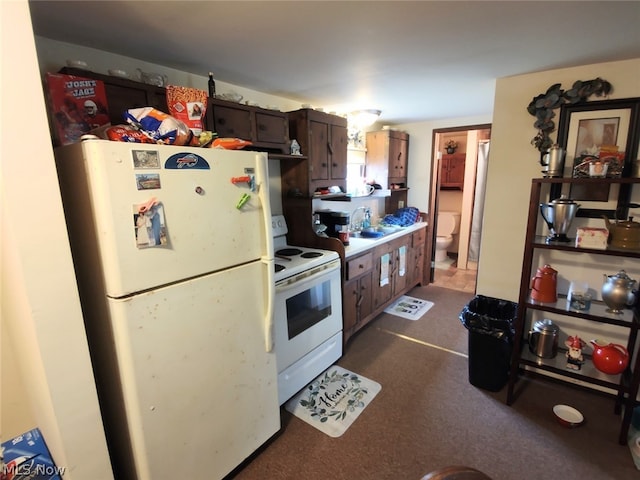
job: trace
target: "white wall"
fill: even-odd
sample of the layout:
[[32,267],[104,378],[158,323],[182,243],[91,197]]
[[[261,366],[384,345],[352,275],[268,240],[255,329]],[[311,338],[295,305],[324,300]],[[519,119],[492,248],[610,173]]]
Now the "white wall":
[[[66,469],[64,479],[113,479],[92,373],[58,185],[27,1],[1,2],[2,67],[1,114],[3,129],[1,146],[2,236],[2,275],[1,310],[2,345],[8,340],[15,355],[5,364],[6,352],[2,350],[2,435],[3,441],[34,427],[40,428],[57,465]],[[21,403],[28,408],[14,409],[16,394],[4,394],[15,385],[24,387]]]
[[418,208],[423,212],[428,212],[429,206],[433,143],[433,130],[463,126],[486,124],[491,124],[491,115],[455,118],[424,122],[419,122],[394,126],[392,128],[405,131],[410,135],[408,156],[409,162],[407,183],[409,188],[408,197],[408,204]]
[[[491,140],[491,156],[488,167],[487,189],[477,283],[477,291],[481,294],[516,301],[518,297],[531,179],[541,177],[538,151],[529,143],[536,133],[533,124],[535,119],[525,110],[532,98],[546,91],[551,84],[560,83],[566,90],[577,80],[586,80],[601,77],[614,85],[610,99],[640,97],[640,59],[628,61],[605,63],[504,78],[497,80]],[[610,257],[604,262],[597,262],[595,258],[581,259],[596,267],[593,273],[571,270],[568,265],[562,267],[563,277],[586,276],[592,286],[601,287],[603,273],[615,273],[619,262]],[[638,278],[640,271],[628,268],[633,278]],[[598,226],[604,226],[603,221],[597,219],[593,222]],[[597,97],[589,100],[603,100]],[[551,137],[556,139],[556,132]]]
[[[207,91],[208,72],[202,72],[201,76],[195,75],[137,59],[114,54],[91,48],[53,40],[41,37],[35,37],[38,58],[42,72],[57,72],[66,65],[66,60],[82,60],[89,64],[89,70],[107,75],[109,69],[118,69],[126,71],[136,81],[136,68],[145,72],[153,72],[167,75],[169,84],[201,89]],[[244,96],[242,102],[250,101],[256,102],[262,106],[273,105],[278,107],[283,111],[288,111],[300,108],[300,103],[292,100],[267,94],[216,80],[216,90],[218,94],[234,91]]]

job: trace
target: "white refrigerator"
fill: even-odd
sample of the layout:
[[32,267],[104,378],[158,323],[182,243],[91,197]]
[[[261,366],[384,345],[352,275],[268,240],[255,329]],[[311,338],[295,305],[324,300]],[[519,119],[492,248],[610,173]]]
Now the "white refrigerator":
[[56,149],[56,161],[89,344],[115,477],[124,479],[155,480],[169,478],[212,479],[224,477],[280,429],[276,363],[272,349],[273,285],[274,265],[268,185],[268,165],[265,153],[127,143],[93,139]]

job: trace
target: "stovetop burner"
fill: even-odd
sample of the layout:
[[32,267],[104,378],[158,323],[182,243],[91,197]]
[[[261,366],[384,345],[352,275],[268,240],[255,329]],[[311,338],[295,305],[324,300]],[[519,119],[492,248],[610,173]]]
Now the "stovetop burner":
[[286,248],[278,250],[275,253],[279,255],[287,256],[291,256],[300,255],[302,252],[302,250],[295,248]]
[[286,237],[288,230],[284,216],[280,215],[272,216],[272,226],[275,270],[274,279],[276,283],[281,282],[329,262],[339,259],[339,255],[335,251],[327,250],[311,247],[292,245],[288,244]]

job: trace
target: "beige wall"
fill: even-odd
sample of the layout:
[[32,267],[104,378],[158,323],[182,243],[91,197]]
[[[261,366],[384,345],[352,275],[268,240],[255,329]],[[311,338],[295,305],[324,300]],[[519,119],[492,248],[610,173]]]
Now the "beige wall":
[[11,344],[11,357],[6,348],[2,349],[1,433],[3,441],[34,427],[40,428],[57,465],[66,469],[65,479],[113,479],[98,405],[68,242],[57,180],[27,1],[0,2],[2,29],[2,105],[1,114],[3,129],[1,146],[2,240],[2,264],[1,319],[2,345]]
[[[640,97],[640,59],[628,61],[605,63],[504,78],[497,80],[491,140],[491,149],[487,181],[487,188],[478,275],[477,290],[480,294],[516,301],[518,296],[531,178],[541,178],[538,151],[529,143],[536,133],[533,124],[535,119],[527,112],[526,107],[533,97],[545,92],[551,84],[560,83],[566,90],[577,80],[587,80],[602,76],[614,86],[610,99]],[[576,271],[576,275],[586,274],[590,284],[600,289],[602,273],[615,273],[616,263],[615,259],[608,259],[595,274]],[[569,278],[569,264],[563,274]],[[596,263],[594,259],[589,259],[590,264]],[[600,219],[598,226],[604,226]],[[552,138],[557,138],[554,131]]]

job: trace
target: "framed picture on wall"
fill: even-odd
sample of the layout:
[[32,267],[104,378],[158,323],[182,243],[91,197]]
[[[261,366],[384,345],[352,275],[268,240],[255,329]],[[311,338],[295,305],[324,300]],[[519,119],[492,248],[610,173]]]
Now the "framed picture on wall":
[[560,191],[552,192],[553,196],[565,195],[581,204],[578,216],[588,217],[615,216],[616,211],[628,204],[630,196],[630,185],[612,184],[601,179],[612,178],[629,177],[638,153],[640,137],[640,98],[632,98],[581,103],[572,105],[564,105],[561,109],[557,143],[565,150],[564,177],[579,178],[588,178],[594,180],[585,183],[557,185]]

